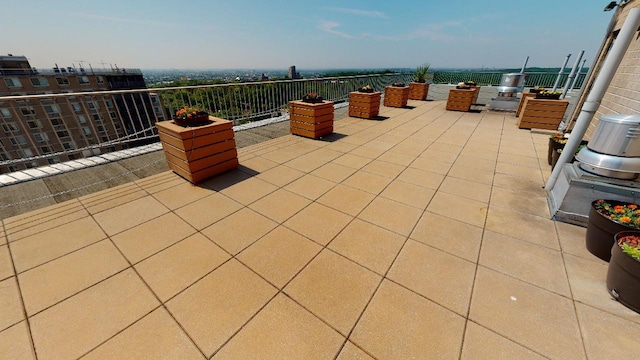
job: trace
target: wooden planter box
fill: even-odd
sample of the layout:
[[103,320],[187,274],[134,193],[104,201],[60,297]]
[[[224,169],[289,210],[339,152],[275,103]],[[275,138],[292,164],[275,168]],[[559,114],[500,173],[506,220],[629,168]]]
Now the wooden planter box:
[[519,117],[522,111],[523,106],[526,98],[532,98],[536,96],[536,93],[523,93],[518,106],[516,113],[516,117]]
[[324,101],[321,103],[307,103],[300,101],[289,101],[290,111],[290,128],[291,134],[293,134],[315,139],[325,135],[333,133],[334,103],[329,101]]
[[169,167],[179,175],[187,179],[194,184],[213,176],[234,169],[238,166],[237,154],[232,122],[218,118],[210,116],[211,124],[187,128],[176,125],[174,121],[164,121],[156,123],[159,135]]
[[524,129],[541,129],[556,130],[561,122],[569,102],[567,100],[560,100],[536,99],[532,97],[526,97],[523,104],[520,118],[518,124],[519,128]]
[[427,94],[428,94],[429,84],[425,83],[411,82],[409,85],[409,99],[415,100],[419,100],[423,101],[426,100]]
[[455,89],[450,89],[448,98],[446,106],[446,110],[469,112],[470,108],[473,103],[474,95],[477,99],[477,91],[470,89],[457,89],[453,88]]
[[385,88],[385,92],[383,104],[388,107],[404,107],[407,105],[409,94],[409,86],[401,87],[387,86]]
[[477,86],[472,86],[470,87],[474,94],[472,98],[472,103],[470,104],[476,104],[480,89],[480,86],[475,85]]
[[366,93],[360,92],[349,92],[349,116],[370,119],[378,116],[381,99],[381,92]]

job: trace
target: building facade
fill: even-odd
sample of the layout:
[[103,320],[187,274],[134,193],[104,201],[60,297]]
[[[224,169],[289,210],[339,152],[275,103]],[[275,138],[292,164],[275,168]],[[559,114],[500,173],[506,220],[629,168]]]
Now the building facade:
[[72,67],[62,68],[57,66],[43,71],[31,67],[26,56],[0,56],[0,174],[94,155],[117,150],[147,142],[156,141],[154,122],[165,119],[164,110],[158,98],[147,92],[112,92],[116,90],[147,89],[141,71],[137,69],[108,69],[98,70]]

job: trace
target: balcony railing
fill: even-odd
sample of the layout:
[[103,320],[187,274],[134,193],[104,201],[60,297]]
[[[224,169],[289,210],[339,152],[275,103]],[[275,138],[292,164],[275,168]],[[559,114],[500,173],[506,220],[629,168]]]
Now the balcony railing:
[[[482,86],[499,86],[503,72],[443,72],[439,71],[433,73],[433,83],[438,84],[455,84],[466,81],[473,81]],[[551,88],[554,84],[558,73],[526,72],[525,82],[525,86],[530,87],[539,87]],[[582,73],[577,75],[577,79],[573,89],[580,89],[587,73]],[[559,84],[565,84],[569,74],[563,74],[560,79]]]
[[129,90],[0,97],[0,174],[108,152],[157,141],[155,122],[172,118],[176,111],[184,106],[194,106],[215,116],[233,121],[235,125],[249,123],[257,120],[285,116],[288,112],[288,102],[300,98],[307,93],[314,92],[328,100],[342,102],[347,101],[349,92],[368,84],[379,90],[396,81],[411,82],[411,74],[377,74],[359,76],[258,82]]

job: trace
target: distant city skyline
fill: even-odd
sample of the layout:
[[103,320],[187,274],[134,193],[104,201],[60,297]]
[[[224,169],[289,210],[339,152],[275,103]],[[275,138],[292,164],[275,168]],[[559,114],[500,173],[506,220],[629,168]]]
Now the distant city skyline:
[[26,55],[33,67],[50,68],[54,66],[91,65],[97,68],[116,66],[123,68],[164,69],[286,69],[293,64],[299,69],[388,68],[411,68],[426,62],[437,68],[519,68],[528,55],[530,67],[559,67],[568,53],[573,54],[567,66],[572,65],[580,50],[585,50],[586,66],[590,65],[599,47],[612,13],[602,12],[608,1],[565,0],[561,1],[541,0],[533,2],[494,0],[453,0],[446,2],[418,1],[340,1],[326,0],[321,2],[237,0],[233,1],[194,0],[190,1],[149,0],[96,2],[61,0],[53,2],[41,0],[0,0],[7,16],[4,27],[11,30],[4,39],[0,54]]

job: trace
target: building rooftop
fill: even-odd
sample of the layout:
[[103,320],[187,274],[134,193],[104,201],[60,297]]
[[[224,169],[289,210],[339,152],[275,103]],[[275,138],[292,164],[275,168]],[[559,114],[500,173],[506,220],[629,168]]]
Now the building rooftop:
[[605,285],[607,265],[589,253],[584,246],[585,229],[550,220],[543,184],[551,172],[546,160],[548,136],[517,128],[514,114],[484,111],[467,113],[446,111],[444,101],[410,102],[411,108],[381,108],[382,121],[342,117],[336,121],[334,134],[320,141],[286,135],[238,149],[241,167],[196,186],[168,171],[1,220],[0,232],[0,352],[13,359],[202,358],[402,359],[413,358],[474,359],[598,359],[635,356],[639,344],[640,315],[611,300]]

